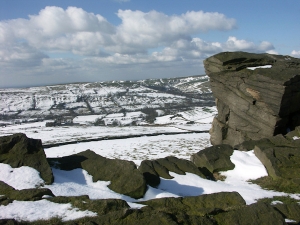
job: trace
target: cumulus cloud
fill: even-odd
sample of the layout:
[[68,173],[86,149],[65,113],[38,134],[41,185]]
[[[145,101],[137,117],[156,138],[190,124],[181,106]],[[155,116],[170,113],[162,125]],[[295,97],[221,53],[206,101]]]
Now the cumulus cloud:
[[119,10],[117,15],[122,21],[119,26],[111,25],[105,18],[100,15],[87,12],[80,8],[73,7],[69,7],[65,10],[59,7],[52,6],[42,9],[38,15],[32,15],[27,19],[16,19],[0,23],[0,42],[24,40],[31,46],[48,51],[54,50],[71,51],[76,54],[96,56],[100,54],[100,49],[113,53],[124,53],[128,54],[145,52],[150,48],[165,45],[180,38],[188,39],[191,35],[212,30],[228,30],[233,29],[236,25],[235,20],[228,18],[224,15],[219,13],[206,13],[201,11],[195,12],[194,11],[179,15],[170,16],[154,11],[147,12],[124,10]]
[[247,41],[242,39],[240,40],[235,37],[231,37],[233,36],[229,37],[226,43],[222,45],[222,48],[227,51],[243,51],[260,52],[264,52],[269,51],[274,49],[274,47],[270,42],[264,41],[263,41],[258,45],[250,41]]
[[298,51],[294,50],[291,52],[291,56],[300,58],[300,50]]
[[[103,79],[100,74],[124,73],[125,66],[129,74],[148,71],[150,75],[154,73],[153,69],[168,67],[172,73],[186,70],[186,75],[193,74],[198,70],[198,74],[203,72],[202,63],[203,59],[213,54],[224,51],[274,52],[274,46],[266,41],[256,43],[231,36],[224,42],[209,42],[197,37],[201,33],[213,30],[224,31],[236,29],[236,19],[228,18],[223,14],[212,12],[192,11],[179,15],[168,15],[155,11],[146,12],[127,10],[119,10],[116,15],[122,20],[119,25],[110,24],[102,15],[87,12],[80,8],[70,7],[63,9],[59,7],[51,6],[43,9],[36,15],[32,15],[27,19],[17,19],[5,21],[0,21],[0,76],[8,74],[48,76],[54,73],[59,77],[68,77],[67,74],[73,74],[73,80],[87,79],[92,76],[96,80]],[[80,55],[77,59],[70,57],[53,58],[49,57],[60,53],[67,53],[64,55]],[[22,68],[18,73],[16,68]],[[175,76],[184,74],[173,74]]]
[[43,59],[48,57],[47,55],[30,46],[25,43],[19,43],[15,45],[6,45],[0,44],[0,65],[4,67],[11,67],[15,69],[26,67],[30,67],[37,66],[41,65]]

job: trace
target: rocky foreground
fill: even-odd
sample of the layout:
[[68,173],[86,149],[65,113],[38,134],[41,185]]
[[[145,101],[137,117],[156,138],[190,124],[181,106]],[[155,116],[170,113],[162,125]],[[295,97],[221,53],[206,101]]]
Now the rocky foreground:
[[[214,121],[211,131],[212,142],[213,146],[200,151],[192,156],[190,161],[176,158],[171,156],[154,160],[144,160],[138,168],[133,162],[124,160],[106,158],[96,154],[91,150],[60,158],[46,158],[41,141],[28,138],[23,134],[16,134],[0,138],[0,163],[5,163],[14,168],[24,166],[28,166],[37,170],[46,184],[51,184],[54,178],[50,167],[63,170],[83,169],[93,176],[94,183],[99,180],[110,181],[109,189],[136,199],[144,197],[148,185],[154,187],[159,186],[160,178],[171,179],[170,171],[179,174],[192,173],[206,179],[214,180],[221,179],[217,173],[221,171],[231,170],[236,166],[231,162],[230,157],[235,149],[242,151],[254,150],[255,154],[267,169],[268,176],[252,181],[265,188],[292,193],[300,193],[300,128],[298,123],[299,111],[297,103],[299,94],[297,88],[300,72],[299,67],[300,61],[289,57],[240,53],[221,53],[206,60],[205,65],[212,82],[212,89],[217,101],[219,115]],[[259,201],[249,206],[238,192],[223,192],[192,197],[154,199],[138,203],[146,205],[140,209],[130,208],[126,201],[116,199],[92,200],[87,196],[70,197],[64,196],[56,196],[47,188],[40,188],[17,190],[5,183],[0,181],[0,205],[7,205],[15,200],[24,201],[37,201],[48,195],[47,200],[56,203],[69,203],[82,210],[87,210],[97,213],[97,216],[87,217],[72,221],[64,222],[64,224],[228,224],[298,224],[300,220],[300,206],[295,199],[283,203],[271,204],[272,200]],[[0,224],[29,224],[25,221],[18,221],[14,219],[0,220]],[[59,219],[55,218],[49,221],[38,221],[31,224],[59,224],[63,222]],[[247,67],[261,66],[272,65],[272,69],[257,69],[248,71]],[[261,85],[261,80],[268,89],[266,94]]]

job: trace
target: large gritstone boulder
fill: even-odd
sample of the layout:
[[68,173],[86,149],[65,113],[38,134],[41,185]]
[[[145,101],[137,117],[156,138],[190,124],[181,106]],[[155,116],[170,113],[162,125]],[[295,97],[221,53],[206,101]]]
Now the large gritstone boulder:
[[285,224],[285,220],[283,215],[271,206],[263,203],[257,203],[250,205],[251,206],[241,207],[242,208],[236,210],[232,210],[228,212],[221,213],[215,216],[216,222],[217,220],[218,224],[227,225],[239,224],[240,225],[257,224],[272,225],[278,225]]
[[246,205],[244,200],[239,193],[235,192],[219,192],[221,193],[216,193],[205,195],[187,197],[181,198],[183,197],[177,198],[162,198],[150,200],[143,202],[139,203],[149,206],[154,209],[168,213],[177,214],[186,214],[192,216],[203,216],[211,214],[212,215],[219,213],[221,211],[225,211],[230,210],[241,207]]
[[106,181],[112,181],[108,186],[110,189],[116,192],[127,195],[134,198],[142,198],[145,193],[147,188],[145,179],[142,173],[137,169],[135,164],[131,161],[122,160],[118,159],[109,159],[101,156],[97,154],[90,150],[86,150],[77,154],[60,158],[49,158],[48,160],[50,164],[59,168],[63,170],[72,170],[77,168],[81,168],[87,171],[93,178],[94,183],[99,180]]
[[141,164],[138,169],[142,172],[146,180],[147,184],[148,184],[153,187],[159,186],[160,182],[160,177],[162,177],[166,179],[170,179],[174,178],[169,174],[169,172],[173,172],[181,175],[185,175],[187,173],[185,172],[192,173],[193,173],[203,178],[205,178],[205,177],[198,167],[196,166],[191,162],[187,160],[181,159],[171,156],[167,157],[154,160],[145,160],[141,162]]
[[8,136],[0,137],[0,163],[9,164],[11,167],[16,168],[24,166],[32,167],[33,168],[40,172],[40,175],[47,185],[53,183],[54,178],[53,177],[52,171],[47,161],[46,156],[43,149],[42,143],[40,139],[33,139],[29,138],[24,134],[21,133]]
[[209,147],[196,153],[191,156],[191,161],[198,167],[202,169],[208,170],[211,173],[222,171],[225,171],[234,169],[235,165],[231,162],[230,157],[233,153],[233,148],[229,145],[224,144],[222,145],[218,145]]
[[210,132],[211,136],[211,142],[213,145],[222,144],[229,144],[233,146],[241,143],[246,140],[255,140],[280,134],[285,134],[300,124],[300,60],[289,56],[284,56],[265,54],[257,54],[242,52],[222,52],[204,60],[204,64],[206,72],[210,78],[211,89],[215,98],[218,111],[218,116],[214,119],[212,127]]

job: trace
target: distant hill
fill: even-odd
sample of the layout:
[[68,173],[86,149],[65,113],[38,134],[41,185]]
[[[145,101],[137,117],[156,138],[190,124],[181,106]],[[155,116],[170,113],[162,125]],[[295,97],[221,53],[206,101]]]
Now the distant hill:
[[49,86],[34,87],[28,88],[0,89],[0,120],[25,119],[26,120],[54,119],[60,116],[95,115],[117,113],[137,112],[145,108],[150,108],[163,110],[165,114],[173,114],[179,111],[187,110],[192,107],[201,106],[213,106],[214,102],[209,85],[209,80],[206,75],[164,79],[153,79],[134,81],[118,81],[68,84]]

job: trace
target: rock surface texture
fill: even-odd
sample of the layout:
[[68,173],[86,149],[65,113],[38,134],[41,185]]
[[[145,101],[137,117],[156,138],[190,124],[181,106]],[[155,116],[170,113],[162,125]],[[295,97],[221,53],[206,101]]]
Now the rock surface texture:
[[[204,60],[204,64],[207,75],[210,77],[211,89],[216,100],[216,104],[218,109],[218,116],[214,119],[212,127],[210,132],[211,136],[211,142],[213,145],[224,144],[229,144],[234,146],[248,140],[255,140],[280,134],[285,134],[289,131],[300,125],[300,60],[289,56],[285,56],[264,54],[257,54],[242,52],[222,52]],[[249,67],[257,67],[259,66],[264,68],[249,69]]]
[[160,182],[160,177],[162,177],[166,179],[170,179],[174,178],[169,174],[169,172],[173,172],[178,174],[185,175],[187,171],[189,173],[193,173],[203,178],[205,178],[204,174],[201,172],[197,166],[191,162],[187,160],[181,159],[171,156],[163,158],[162,158],[155,160],[145,160],[141,162],[141,164],[138,169],[142,172],[146,180],[147,184],[148,184],[153,187],[159,186]]
[[40,172],[40,175],[47,185],[53,183],[54,178],[50,167],[47,161],[42,144],[41,140],[28,138],[25,134],[20,133],[8,136],[0,137],[0,163],[9,164],[11,167],[16,168],[23,166],[31,167],[35,169]]
[[191,160],[195,165],[203,170],[207,170],[211,173],[222,171],[225,171],[234,169],[235,165],[231,162],[230,157],[233,153],[233,149],[230,145],[224,144],[221,145],[211,146],[191,156]]

